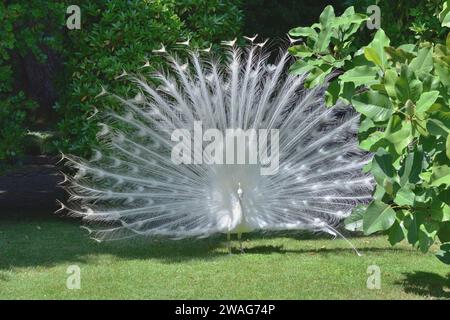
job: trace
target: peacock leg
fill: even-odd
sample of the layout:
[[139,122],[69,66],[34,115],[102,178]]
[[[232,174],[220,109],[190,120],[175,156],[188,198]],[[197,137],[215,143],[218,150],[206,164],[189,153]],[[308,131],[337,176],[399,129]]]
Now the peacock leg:
[[227,233],[227,242],[228,252],[231,256],[232,253],[231,246],[231,234],[229,233]]
[[238,235],[238,238],[240,247],[240,251],[241,253],[245,253],[243,248],[242,239],[242,233],[238,233],[237,237]]

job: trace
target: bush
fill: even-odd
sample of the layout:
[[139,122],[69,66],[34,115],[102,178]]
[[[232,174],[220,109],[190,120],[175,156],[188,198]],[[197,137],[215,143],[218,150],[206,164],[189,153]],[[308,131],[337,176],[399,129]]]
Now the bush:
[[[107,107],[114,107],[114,102],[109,99],[95,99],[103,87],[109,92],[123,96],[132,96],[136,94],[131,84],[123,78],[118,78],[124,71],[146,73],[163,68],[165,62],[164,58],[151,52],[158,49],[164,44],[168,50],[178,50],[182,56],[185,47],[176,43],[190,38],[192,45],[206,47],[210,42],[233,38],[238,34],[242,18],[237,6],[237,0],[219,1],[194,0],[190,1],[149,1],[135,0],[133,1],[86,2],[80,5],[83,18],[81,30],[70,31],[67,45],[71,50],[67,57],[67,78],[69,82],[65,89],[65,94],[56,107],[62,119],[57,125],[61,136],[57,144],[62,151],[80,155],[87,156],[96,142],[97,120],[91,117],[95,108],[101,110]],[[149,67],[144,69],[140,68],[148,61]]]
[[25,98],[25,97],[22,91],[17,94],[6,98],[2,98],[0,105],[0,168],[2,162],[5,164],[23,155],[25,138],[27,133],[26,125],[27,113],[35,108],[36,104],[32,101]]
[[[346,5],[350,6],[354,5],[357,12],[365,13],[368,6],[375,4],[379,6],[381,10],[381,27],[389,36],[393,45],[399,45],[407,43],[416,43],[426,41],[437,43],[446,36],[445,30],[441,26],[439,19],[439,15],[442,5],[442,0],[399,0],[395,1],[379,0],[347,0]],[[364,35],[368,35],[367,29]]]
[[[64,66],[56,71],[60,78],[51,80],[56,89],[57,101],[54,107],[59,117],[55,146],[63,151],[87,156],[96,141],[97,121],[89,118],[96,106],[99,110],[113,103],[106,99],[93,99],[101,90],[101,84],[111,92],[123,95],[133,95],[131,86],[121,79],[115,79],[123,70],[147,72],[163,68],[164,60],[151,51],[159,48],[162,43],[173,49],[177,41],[190,38],[193,46],[207,47],[211,43],[237,36],[242,24],[242,13],[239,9],[241,0],[173,0],[163,1],[133,0],[129,1],[115,0],[110,1],[90,0],[78,1],[81,11],[81,30],[68,30],[66,26],[66,8],[73,3],[67,0],[52,1],[36,0],[28,1],[13,0],[0,3],[0,76],[0,161],[11,160],[24,153],[24,148],[32,142],[25,143],[26,135],[33,125],[38,108],[38,101],[41,97],[30,94],[28,79],[24,71],[24,60],[30,59],[49,68],[48,54],[49,50],[64,62]],[[151,67],[145,69],[137,69],[147,61]],[[48,130],[54,124],[47,122],[44,129]]]
[[210,44],[218,44],[223,40],[230,40],[240,34],[240,30],[243,24],[243,16],[241,0],[175,0],[174,10],[183,22],[184,26],[188,31],[197,46],[206,47]]
[[[442,244],[437,256],[440,260],[450,264],[450,87],[450,32],[443,43],[421,42],[417,45],[408,44],[397,47],[391,46],[391,41],[382,29],[377,31],[370,43],[360,49],[354,46],[353,39],[366,17],[355,13],[353,8],[348,8],[341,17],[336,17],[332,7],[326,7],[320,18],[320,23],[310,27],[291,29],[291,36],[306,38],[304,43],[291,47],[291,53],[300,58],[292,67],[291,72],[309,72],[308,85],[313,86],[324,83],[326,77],[332,75],[327,91],[327,103],[332,104],[339,100],[352,104],[361,115],[359,138],[361,148],[375,153],[372,161],[364,168],[374,176],[376,183],[373,201],[366,207],[358,206],[346,223],[352,229],[361,229],[366,235],[379,231],[387,231],[392,246],[404,239],[425,253],[438,239]],[[440,9],[441,28],[450,27],[450,5],[448,0]]]
[[[45,16],[44,1],[40,1],[40,6],[36,6],[35,10],[30,10],[28,4],[18,1],[10,1],[0,3],[0,33],[2,41],[0,43],[0,161],[4,163],[12,161],[24,153],[24,141],[27,130],[26,124],[29,123],[31,111],[35,109],[37,104],[26,97],[20,86],[15,83],[14,57],[19,57],[31,52],[37,56],[42,62],[46,58],[39,47],[42,43],[43,36],[45,32],[45,28],[43,24],[39,22]],[[24,28],[25,23],[29,28]]]
[[0,3],[0,35],[1,39],[0,46],[0,161],[9,162],[15,160],[24,153],[25,141],[27,132],[34,119],[34,113],[39,105],[25,93],[26,82],[20,71],[24,58],[31,55],[40,63],[45,63],[47,59],[46,49],[62,50],[62,30],[65,8],[62,2],[51,2],[40,0],[35,0],[28,2],[14,0]]

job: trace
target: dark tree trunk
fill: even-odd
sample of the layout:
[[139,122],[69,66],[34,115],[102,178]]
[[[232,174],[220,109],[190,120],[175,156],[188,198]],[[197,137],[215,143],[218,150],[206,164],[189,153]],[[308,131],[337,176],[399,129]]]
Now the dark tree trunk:
[[30,127],[37,130],[48,129],[56,120],[56,114],[53,107],[57,99],[57,91],[56,84],[57,74],[61,67],[61,60],[54,50],[47,48],[40,48],[47,57],[46,61],[41,62],[30,52],[22,56],[15,52],[12,54],[15,76],[15,89],[18,91],[23,90],[27,97],[37,102],[39,106],[34,113],[35,119]]

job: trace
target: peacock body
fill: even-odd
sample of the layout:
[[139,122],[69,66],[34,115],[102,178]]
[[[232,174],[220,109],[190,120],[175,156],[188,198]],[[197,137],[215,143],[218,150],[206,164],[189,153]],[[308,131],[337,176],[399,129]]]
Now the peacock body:
[[[227,49],[227,61],[220,63],[212,59],[209,54],[199,51],[191,52],[188,63],[160,50],[170,62],[170,71],[154,75],[158,85],[153,85],[139,77],[131,77],[140,93],[132,99],[116,97],[124,106],[121,112],[110,111],[99,135],[103,148],[94,151],[92,159],[86,160],[71,156],[65,156],[76,170],[76,174],[68,179],[71,204],[67,206],[71,213],[82,216],[86,222],[101,222],[91,231],[94,238],[101,240],[122,238],[136,235],[153,236],[165,236],[173,238],[206,237],[216,233],[243,233],[255,230],[307,230],[337,234],[335,227],[357,204],[369,202],[372,190],[372,179],[362,172],[362,168],[369,160],[369,155],[358,149],[356,135],[359,119],[349,106],[337,105],[328,109],[323,103],[323,88],[304,89],[305,76],[291,75],[286,72],[290,55],[282,53],[275,64],[269,64],[261,43],[238,49],[232,44]],[[220,138],[230,129],[235,129],[235,138],[244,142],[239,148],[229,144],[234,141]],[[249,154],[255,149],[264,161],[248,162]],[[182,161],[173,158],[185,149]],[[244,151],[247,155],[244,161],[237,161]],[[255,133],[265,133],[256,138]]]

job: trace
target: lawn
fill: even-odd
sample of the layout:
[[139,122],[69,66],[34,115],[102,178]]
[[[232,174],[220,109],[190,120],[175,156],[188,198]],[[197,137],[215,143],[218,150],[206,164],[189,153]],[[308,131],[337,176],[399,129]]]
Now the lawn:
[[[430,254],[423,255],[404,243],[392,248],[383,236],[350,239],[364,256],[358,257],[343,240],[332,240],[326,237],[301,236],[297,235],[269,236],[257,234],[247,235],[244,245],[247,253],[227,255],[225,237],[187,241],[160,241],[141,239],[129,241],[98,243],[88,238],[85,231],[79,227],[78,222],[60,218],[28,219],[9,218],[0,220],[0,299],[241,299],[411,299],[450,298],[450,281],[449,268]],[[381,290],[371,290],[367,288],[367,267],[375,264],[381,269]],[[78,265],[81,271],[81,288],[69,290],[66,286],[67,268],[72,265]]]

